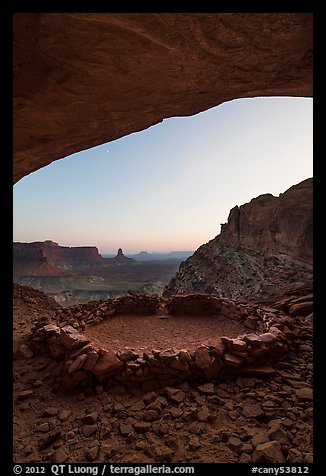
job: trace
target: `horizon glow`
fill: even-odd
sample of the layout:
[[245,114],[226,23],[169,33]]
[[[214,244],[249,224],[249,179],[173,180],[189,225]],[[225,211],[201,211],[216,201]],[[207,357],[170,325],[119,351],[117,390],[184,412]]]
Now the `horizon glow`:
[[231,208],[246,203],[261,194],[270,193],[276,196],[305,179],[313,176],[313,102],[312,98],[270,97],[233,100],[191,117],[171,118],[147,129],[75,154],[55,162],[21,179],[14,187],[14,224],[13,235],[14,241],[27,242],[51,240],[62,246],[97,246],[101,254],[115,254],[121,247],[126,255],[144,251],[165,252],[194,250],[220,233],[220,224],[226,222]]

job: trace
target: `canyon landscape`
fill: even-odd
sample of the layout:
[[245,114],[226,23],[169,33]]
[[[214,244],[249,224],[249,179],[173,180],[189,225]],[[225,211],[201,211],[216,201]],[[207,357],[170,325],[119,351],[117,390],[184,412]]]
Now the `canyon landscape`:
[[[312,178],[292,187],[279,197],[264,195],[231,210],[227,224],[223,225],[220,234],[185,261],[165,289],[163,296],[130,290],[128,294],[64,307],[43,293],[18,284],[14,286],[15,398],[15,457],[17,461],[48,461],[55,463],[86,461],[139,462],[231,462],[282,463],[312,462],[312,327],[313,299],[312,276]],[[139,267],[137,261],[124,256],[120,248],[115,258],[102,258],[95,247],[66,248],[49,241],[29,244],[14,243],[14,269],[30,277],[69,276],[76,279],[76,271],[121,267]]]
[[[268,194],[262,195],[239,207],[235,206],[229,213],[228,223],[221,225],[221,234],[202,246],[184,262],[181,258],[182,253],[176,258],[177,253],[161,254],[143,252],[135,255],[136,259],[125,256],[120,247],[115,257],[103,257],[96,247],[65,247],[51,241],[13,244],[13,277],[15,282],[43,291],[64,306],[90,301],[123,296],[128,290],[163,295],[167,297],[179,294],[201,293],[239,299],[263,300],[278,295],[281,290],[291,291],[311,285],[313,274],[312,260],[313,226],[313,179],[307,179],[286,191],[278,197]],[[184,257],[191,253],[183,252]]]
[[103,257],[96,247],[63,247],[49,240],[44,242],[24,243],[13,243],[13,274],[14,282],[42,291],[62,305],[66,306],[84,302],[122,296],[130,290],[162,294],[165,287],[176,272],[182,260],[181,256],[187,256],[192,253],[187,252],[183,253],[157,254],[143,252],[135,255],[136,259],[125,256],[122,249],[118,249],[116,256],[112,257]]
[[[267,191],[244,204],[234,204],[219,234],[193,252],[173,253],[164,257],[145,252],[126,256],[121,247],[114,256],[102,256],[96,246],[62,246],[53,240],[13,243],[13,463],[64,465],[68,463],[154,463],[160,465],[206,463],[228,463],[271,466],[303,465],[309,469],[316,460],[313,447],[313,179],[307,178],[275,196]],[[167,118],[192,115],[232,99],[262,96],[312,96],[312,13],[59,13],[14,13],[14,182],[67,155],[140,131]]]

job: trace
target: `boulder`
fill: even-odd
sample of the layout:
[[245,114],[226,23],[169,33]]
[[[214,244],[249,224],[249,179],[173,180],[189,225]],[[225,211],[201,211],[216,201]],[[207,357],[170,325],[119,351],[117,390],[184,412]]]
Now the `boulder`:
[[85,354],[83,354],[79,356],[71,363],[70,367],[69,365],[68,373],[70,373],[70,374],[82,368],[85,361],[86,361],[87,357],[87,355]]
[[204,370],[204,373],[207,379],[213,379],[217,377],[219,373],[223,366],[223,365],[220,359],[218,358],[213,358],[209,367]]
[[54,451],[54,452],[51,457],[51,463],[54,464],[61,464],[65,462],[68,459],[69,455],[69,450],[66,448],[62,447]]
[[230,437],[227,442],[227,445],[232,451],[239,452],[242,446],[242,441],[237,437]]
[[93,461],[97,458],[99,451],[99,447],[100,446],[96,445],[92,447],[87,451],[86,456],[87,461],[91,462]]
[[257,446],[254,451],[252,457],[254,463],[283,463],[286,461],[283,453],[282,452],[280,443],[277,441],[268,441]]
[[203,346],[197,348],[194,354],[194,358],[196,367],[203,370],[208,369],[211,363],[211,358],[208,351],[207,347]]
[[191,361],[191,357],[188,351],[189,350],[183,349],[179,352],[179,356],[178,357],[181,362],[189,362]]
[[94,425],[88,425],[84,426],[82,431],[84,436],[87,437],[88,437],[96,433],[98,429],[97,424],[92,424]]
[[231,343],[233,352],[234,351],[243,352],[247,350],[248,346],[248,344],[243,340],[238,338],[236,339],[232,339],[232,343]]
[[313,311],[313,303],[314,302],[310,301],[308,302],[304,302],[291,305],[289,309],[289,315],[293,317],[302,316],[306,316],[312,313]]
[[247,418],[259,419],[264,416],[264,412],[260,404],[256,404],[246,403],[243,406],[242,411],[242,415],[246,417]]
[[197,418],[199,422],[206,422],[208,419],[210,415],[210,413],[209,408],[205,405],[203,405],[201,409],[197,414]]
[[187,362],[182,361],[178,358],[174,359],[172,359],[167,361],[168,366],[172,368],[172,369],[179,370],[183,372],[185,372],[189,370],[189,367]]
[[129,348],[125,348],[125,349],[118,353],[117,356],[122,362],[130,361],[131,360],[137,360],[139,356],[139,354],[134,351],[135,350]]
[[147,422],[138,422],[134,425],[134,429],[139,433],[145,433],[149,431],[150,431],[151,427],[151,423]]
[[170,359],[174,360],[178,357],[179,351],[175,349],[171,348],[160,352],[159,355],[159,359],[163,361],[169,361]]
[[117,370],[123,366],[123,362],[120,361],[117,357],[115,352],[113,351],[103,350],[102,349],[101,354],[96,363],[92,369],[92,372],[96,375],[100,375],[113,372]]
[[94,367],[99,357],[98,353],[94,350],[92,351],[91,351],[87,354],[87,358],[85,360],[83,364],[83,370],[87,371],[91,371]]
[[214,384],[210,382],[208,383],[206,383],[197,387],[199,392],[202,394],[207,395],[214,395],[215,393]]
[[233,354],[230,352],[226,352],[223,356],[223,360],[226,365],[232,367],[239,367],[243,364],[244,360],[243,358]]
[[53,324],[48,324],[44,326],[40,330],[40,331],[45,333],[49,335],[50,336],[59,336],[60,332],[60,328],[57,326]]
[[263,376],[267,377],[272,376],[276,373],[275,369],[267,365],[257,364],[246,364],[241,368],[241,372],[243,375],[258,376]]
[[312,401],[313,399],[313,389],[309,387],[304,387],[295,390],[295,395],[299,401]]
[[82,422],[88,425],[92,425],[96,423],[98,420],[99,416],[98,412],[93,412],[93,413],[85,415],[82,419]]
[[65,348],[70,350],[79,348],[89,343],[91,341],[84,336],[76,331],[73,327],[69,326],[64,326],[66,327],[61,328],[60,335],[60,339]]
[[34,355],[34,353],[27,344],[21,344],[23,345],[19,346],[17,350],[15,351],[14,355],[16,359],[29,359],[33,357]]
[[285,445],[289,444],[287,433],[283,427],[280,421],[276,420],[275,422],[271,424],[270,430],[268,431],[269,439],[274,441],[278,441],[281,445]]

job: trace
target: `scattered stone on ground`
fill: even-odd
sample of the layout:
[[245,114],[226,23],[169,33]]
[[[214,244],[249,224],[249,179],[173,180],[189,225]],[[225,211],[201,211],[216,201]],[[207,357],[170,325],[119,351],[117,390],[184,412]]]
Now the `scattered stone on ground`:
[[[146,462],[150,463],[237,462],[264,464],[277,463],[309,463],[313,461],[312,438],[312,335],[311,320],[301,316],[288,316],[286,325],[296,335],[292,338],[290,350],[273,363],[275,374],[270,376],[242,375],[193,384],[187,380],[170,384],[168,378],[158,387],[142,391],[135,385],[127,387],[119,382],[108,389],[100,383],[90,391],[72,388],[69,392],[62,387],[56,364],[52,358],[37,353],[26,359],[14,358],[14,461],[18,463],[46,463],[61,464],[69,462],[96,462],[129,463]],[[15,288],[14,301],[14,345],[17,349],[24,344],[34,325],[42,317],[45,325],[52,323],[57,311],[57,305],[45,296],[30,289]],[[301,295],[292,295],[286,305],[290,307],[291,300],[298,299]],[[130,362],[135,362],[134,355],[126,352],[123,357],[132,357]],[[204,350],[199,364],[205,366]]]

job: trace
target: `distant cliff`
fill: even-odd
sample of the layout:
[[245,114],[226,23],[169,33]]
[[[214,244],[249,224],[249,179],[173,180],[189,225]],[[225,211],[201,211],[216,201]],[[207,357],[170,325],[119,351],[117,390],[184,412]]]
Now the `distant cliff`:
[[98,248],[94,246],[72,247],[68,247],[60,246],[56,243],[51,241],[45,241],[43,245],[45,252],[45,254],[49,261],[58,266],[73,264],[96,264],[102,262],[103,260],[102,256],[99,253]]
[[262,195],[239,207],[235,207],[230,211],[227,223],[222,226],[220,235],[200,247],[193,255],[180,265],[179,271],[165,289],[164,295],[181,294],[199,292],[237,298],[264,298],[276,294],[283,288],[293,288],[312,283],[313,227],[313,182],[310,178],[290,188],[278,197],[268,194]]
[[58,302],[63,305],[68,306],[81,302],[119,297],[131,291],[139,291],[151,294],[155,293],[162,294],[164,287],[170,280],[177,270],[179,262],[160,261],[139,262],[124,255],[123,250],[119,248],[115,257],[111,258],[103,258],[98,252],[97,247],[63,247],[51,241],[45,242],[23,243],[14,243],[13,264],[13,278],[16,283],[39,290],[54,298]]
[[13,243],[13,262],[14,278],[21,276],[38,276],[61,275],[68,275],[63,269],[75,266],[83,266],[92,265],[100,263],[104,260],[99,253],[97,247],[63,247],[52,241],[49,240],[42,242],[22,243],[18,242]]
[[22,277],[32,276],[36,277],[53,276],[77,276],[80,271],[83,275],[87,270],[94,272],[97,268],[117,267],[115,266],[140,264],[135,260],[125,256],[121,248],[118,249],[117,254],[114,258],[103,258],[95,246],[73,247],[60,246],[51,240],[42,242],[22,243],[16,241],[13,245],[13,262],[14,278],[17,282],[21,282]]

